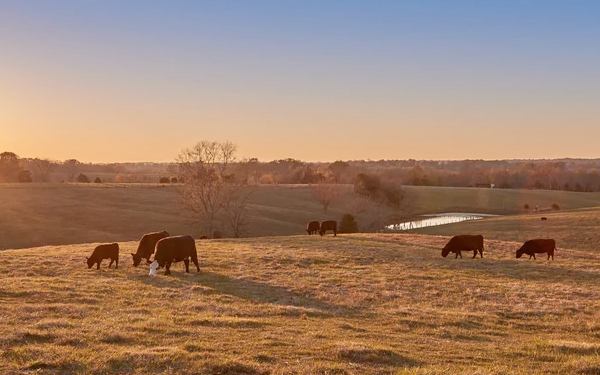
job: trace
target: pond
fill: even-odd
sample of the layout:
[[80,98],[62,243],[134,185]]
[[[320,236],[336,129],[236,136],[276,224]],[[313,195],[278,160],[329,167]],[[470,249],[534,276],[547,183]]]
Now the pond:
[[441,225],[465,221],[482,219],[488,217],[495,217],[500,215],[468,213],[441,213],[443,214],[422,215],[427,218],[418,220],[396,224],[390,225],[386,227],[386,230],[401,231]]

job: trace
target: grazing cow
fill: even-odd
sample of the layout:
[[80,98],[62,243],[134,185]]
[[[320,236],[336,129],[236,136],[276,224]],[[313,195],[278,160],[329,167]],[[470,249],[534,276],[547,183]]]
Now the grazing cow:
[[200,272],[195,241],[191,236],[187,235],[162,238],[156,245],[156,252],[154,257],[154,261],[151,265],[150,275],[154,275],[159,268],[164,267],[165,269],[165,275],[171,275],[170,269],[172,262],[184,262],[186,269],[186,273],[189,273],[189,258],[195,264],[198,272]]
[[105,244],[97,246],[90,257],[86,257],[88,269],[92,267],[97,262],[97,269],[100,269],[100,264],[103,259],[109,259],[111,260],[108,268],[110,268],[115,261],[117,270],[118,269],[119,255],[119,245],[116,243],[109,244]]
[[478,251],[482,259],[483,255],[482,255],[484,248],[484,240],[482,235],[458,235],[453,237],[452,237],[442,250],[442,255],[444,258],[451,252],[456,253],[455,260],[459,255],[462,259],[461,251],[473,251],[473,258],[475,258]]
[[541,217],[541,221],[547,221],[547,218],[545,217]]
[[521,258],[523,254],[529,255],[529,259],[533,258],[536,259],[535,254],[538,253],[546,253],[548,257],[546,258],[549,260],[551,256],[554,261],[554,252],[556,248],[555,239],[535,239],[526,241],[517,251],[516,254],[516,258]]
[[133,260],[133,266],[137,267],[141,262],[142,259],[146,259],[147,264],[151,263],[150,259],[155,250],[155,246],[157,242],[161,239],[169,236],[168,232],[164,231],[160,232],[155,232],[144,234],[139,243],[138,248],[135,254],[131,253]]
[[202,235],[199,239],[202,240],[207,239],[209,238],[205,235]]
[[334,232],[334,236],[337,236],[337,222],[333,220],[329,220],[327,221],[322,221],[320,225],[319,233],[322,237],[326,232],[326,231],[330,230]]
[[306,230],[309,235],[317,234],[318,233],[320,229],[320,225],[318,221],[310,221],[307,225]]

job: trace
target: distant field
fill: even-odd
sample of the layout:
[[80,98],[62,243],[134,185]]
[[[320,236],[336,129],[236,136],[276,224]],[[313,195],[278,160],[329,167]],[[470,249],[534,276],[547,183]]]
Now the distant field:
[[[144,233],[157,230],[166,230],[174,234],[189,233],[195,236],[205,234],[190,224],[180,203],[177,187],[147,184],[0,184],[0,249],[80,243],[137,240]],[[600,206],[600,193],[575,193],[571,192],[464,188],[419,187],[406,186],[405,191],[405,204],[401,214],[408,217],[416,214],[456,210],[482,212],[517,212],[526,203],[533,207],[537,205],[541,208],[557,203],[562,208],[574,208]],[[247,237],[302,234],[308,220],[340,219],[342,214],[357,211],[357,202],[350,186],[346,186],[346,193],[340,201],[333,203],[326,216],[308,186],[260,186],[256,188],[250,208],[252,215],[247,231]],[[367,226],[375,220],[375,213],[371,205],[362,204],[357,217],[360,226]]]
[[198,242],[202,272],[185,275],[179,263],[173,269],[173,276],[148,277],[148,267],[133,268],[128,253],[136,247],[134,242],[122,244],[120,269],[87,269],[83,258],[91,252],[94,244],[3,251],[0,272],[0,366],[2,374],[206,374],[211,375],[310,374],[597,374],[600,369],[600,253],[573,249],[562,251],[555,261],[514,259],[515,242],[487,241],[483,259],[442,259],[439,251],[448,238],[417,235],[372,235],[319,236],[301,236]]
[[[507,240],[521,242],[535,238],[554,238],[557,242],[557,256],[561,255],[561,248],[574,248],[597,251],[600,253],[600,208],[587,208],[563,212],[543,212],[535,214],[488,218],[485,219],[413,230],[411,232],[424,234],[447,235],[454,235],[463,233],[482,234],[486,238]],[[548,221],[541,221],[542,216],[547,217]]]

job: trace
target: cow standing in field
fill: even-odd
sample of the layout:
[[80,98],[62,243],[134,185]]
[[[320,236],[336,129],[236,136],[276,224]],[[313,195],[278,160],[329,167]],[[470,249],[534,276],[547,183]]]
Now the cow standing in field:
[[538,253],[546,253],[548,257],[546,258],[549,260],[551,256],[554,261],[554,252],[556,248],[555,239],[534,239],[526,241],[517,251],[516,254],[516,258],[521,258],[523,254],[529,255],[530,260],[532,256],[534,260],[536,259],[535,254]]
[[320,225],[318,221],[310,221],[307,225],[306,230],[309,235],[317,234],[318,233],[320,229]]
[[442,255],[444,258],[450,253],[456,253],[455,260],[459,255],[462,259],[461,251],[473,251],[473,257],[474,259],[479,251],[479,253],[482,259],[483,255],[482,255],[484,248],[484,240],[482,235],[458,235],[453,237],[452,237],[442,250]]
[[116,243],[109,244],[105,244],[97,246],[90,257],[86,257],[87,264],[89,269],[95,264],[97,264],[97,269],[100,269],[100,264],[103,259],[109,259],[111,260],[108,268],[110,268],[115,261],[116,265],[116,269],[118,269],[119,255],[119,245]]
[[135,254],[131,253],[133,260],[133,266],[137,267],[141,262],[142,259],[146,259],[147,264],[151,263],[150,259],[155,250],[156,243],[160,240],[169,236],[168,232],[164,231],[160,232],[155,232],[144,234],[139,243],[138,248]]
[[334,232],[334,236],[337,236],[337,222],[333,220],[329,220],[327,221],[322,221],[320,225],[319,233],[322,237],[326,232],[326,231],[330,230]]
[[155,275],[158,269],[164,267],[165,269],[165,275],[171,275],[170,268],[173,262],[184,262],[186,269],[186,273],[189,273],[189,266],[190,258],[196,266],[198,272],[200,272],[197,254],[197,251],[194,239],[188,235],[163,238],[156,245],[156,252],[154,258],[154,262],[151,264],[150,275]]
[[541,217],[541,221],[547,221],[547,218],[545,217]]

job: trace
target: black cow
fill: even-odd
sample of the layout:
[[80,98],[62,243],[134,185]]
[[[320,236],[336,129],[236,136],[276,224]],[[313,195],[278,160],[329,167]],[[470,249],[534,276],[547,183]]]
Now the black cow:
[[318,221],[310,221],[307,225],[306,230],[309,235],[317,234],[318,233],[320,229],[320,225]]
[[484,240],[482,235],[458,235],[453,237],[452,237],[442,250],[442,256],[445,257],[451,252],[456,253],[455,260],[459,255],[462,259],[461,251],[473,251],[473,258],[475,258],[478,251],[482,259],[483,255],[482,255],[484,248]]
[[541,217],[541,221],[547,221],[547,217]]
[[160,232],[155,232],[144,234],[139,243],[138,248],[135,254],[131,253],[133,260],[133,266],[137,267],[141,262],[142,259],[146,259],[147,264],[151,263],[150,259],[155,250],[156,243],[161,239],[169,236],[168,232],[164,231]]
[[103,259],[109,259],[111,260],[108,268],[110,268],[115,261],[117,270],[118,269],[119,255],[119,245],[116,243],[109,244],[105,244],[97,246],[90,257],[86,257],[88,269],[92,267],[97,262],[97,269],[100,269],[100,264]]
[[326,231],[330,230],[334,232],[334,236],[337,236],[337,222],[333,220],[329,220],[327,221],[322,221],[320,225],[319,233],[322,237],[326,232]]
[[195,241],[191,236],[187,235],[175,236],[160,239],[156,245],[156,251],[152,265],[155,270],[164,267],[165,269],[165,275],[171,275],[170,268],[173,262],[184,262],[186,269],[186,273],[189,273],[189,258],[195,264],[198,272],[200,272]]
[[526,241],[517,251],[516,254],[516,258],[521,258],[523,254],[529,255],[529,259],[533,258],[536,259],[535,254],[538,253],[546,253],[548,257],[546,258],[549,260],[551,256],[554,261],[554,252],[556,248],[555,239],[535,239]]

